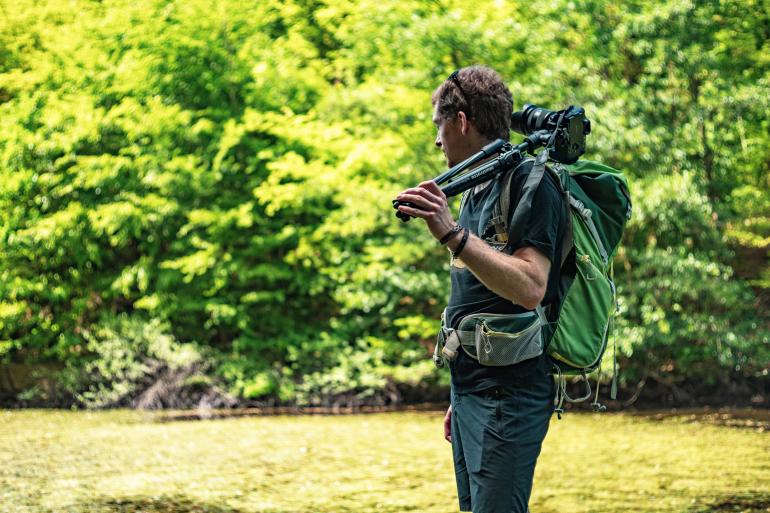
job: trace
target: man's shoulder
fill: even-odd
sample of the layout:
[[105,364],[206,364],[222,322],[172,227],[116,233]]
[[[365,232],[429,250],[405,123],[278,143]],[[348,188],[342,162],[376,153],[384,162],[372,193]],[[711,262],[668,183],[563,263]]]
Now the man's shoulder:
[[[497,179],[493,187],[484,187],[480,190],[472,189],[467,193],[475,197],[475,201],[464,202],[464,210],[484,211],[501,202],[501,196],[508,188],[509,200],[508,218],[510,219],[523,193],[525,184],[531,173],[534,166],[534,158],[527,158]],[[533,198],[533,204],[539,209],[548,204],[559,205],[563,200],[563,192],[558,176],[547,170],[539,183]]]
[[[522,190],[534,167],[534,158],[528,158],[512,169],[510,192],[512,201],[515,202]],[[561,197],[562,193],[562,188],[558,177],[554,172],[546,171],[538,186],[537,197],[542,196],[544,192],[547,197],[554,200]]]

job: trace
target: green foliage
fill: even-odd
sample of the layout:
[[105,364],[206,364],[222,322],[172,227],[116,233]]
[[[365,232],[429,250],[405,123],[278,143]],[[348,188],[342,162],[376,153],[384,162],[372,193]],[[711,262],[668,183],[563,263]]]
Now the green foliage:
[[60,380],[64,386],[65,392],[73,396],[77,404],[90,408],[125,406],[141,392],[153,384],[160,374],[167,372],[186,371],[202,366],[203,359],[199,351],[189,344],[179,344],[158,321],[149,322],[139,319],[121,316],[96,324],[82,335],[86,345],[82,349],[88,356],[84,358],[70,361],[68,367],[62,371]]
[[[492,2],[261,1],[257,3],[141,0],[16,2],[0,1],[0,314],[0,357],[6,361],[58,361],[91,374],[110,391],[107,381],[133,368],[96,340],[133,339],[115,325],[123,315],[147,320],[160,337],[170,336],[181,347],[206,347],[216,356],[215,370],[243,399],[310,403],[398,398],[398,387],[446,381],[425,364],[448,287],[445,256],[416,221],[404,226],[394,219],[389,201],[400,189],[439,173],[444,165],[433,146],[429,93],[455,68],[481,62],[498,69],[511,86],[517,108],[530,101],[556,109],[570,103],[584,105],[593,124],[588,156],[627,171],[637,209],[616,268],[625,315],[620,324],[629,380],[652,372],[720,381],[767,372],[770,223],[769,18],[762,2],[633,1],[622,8],[606,0],[555,1],[530,18],[512,14],[531,11],[524,1]],[[93,357],[105,363],[105,374],[93,373]]]
[[628,227],[627,238],[629,242],[623,255],[628,271],[622,274],[618,284],[624,309],[620,318],[620,338],[633,363],[624,379],[645,379],[649,377],[671,383],[690,379],[698,382],[726,384],[740,375],[761,375],[770,359],[770,335],[757,313],[759,302],[746,283],[736,279],[733,270],[725,263],[731,255],[711,202],[697,188],[690,172],[650,179],[636,186],[635,215]]

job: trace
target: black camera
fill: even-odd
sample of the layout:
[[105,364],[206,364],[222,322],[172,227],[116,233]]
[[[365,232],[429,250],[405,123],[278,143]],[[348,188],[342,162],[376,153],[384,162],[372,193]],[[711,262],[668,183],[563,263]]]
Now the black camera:
[[590,133],[591,129],[590,121],[586,118],[584,109],[580,107],[570,106],[560,111],[551,111],[535,105],[526,104],[522,110],[512,114],[511,123],[511,129],[519,133],[526,135],[545,130],[551,133],[551,140],[548,145],[550,150],[550,158],[566,164],[574,163],[584,154],[586,135]]

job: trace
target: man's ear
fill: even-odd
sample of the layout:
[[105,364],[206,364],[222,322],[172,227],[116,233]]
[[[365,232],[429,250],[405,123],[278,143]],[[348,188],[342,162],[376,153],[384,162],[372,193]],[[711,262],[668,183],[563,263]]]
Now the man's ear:
[[460,123],[461,127],[461,133],[466,136],[470,128],[469,123],[469,121],[464,111],[459,111],[458,114],[458,119]]

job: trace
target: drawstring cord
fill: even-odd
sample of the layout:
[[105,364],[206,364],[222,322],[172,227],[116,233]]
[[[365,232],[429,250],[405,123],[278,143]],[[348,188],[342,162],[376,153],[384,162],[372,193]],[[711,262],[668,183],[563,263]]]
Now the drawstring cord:
[[564,396],[565,379],[562,375],[560,367],[556,364],[555,366],[557,373],[554,377],[556,388],[554,400],[554,410],[556,413],[559,420],[563,417],[561,417],[564,412],[563,406]]
[[594,400],[591,404],[592,410],[595,412],[601,412],[606,411],[606,406],[599,403],[598,399],[600,387],[601,379],[601,365],[598,369],[596,389]]

